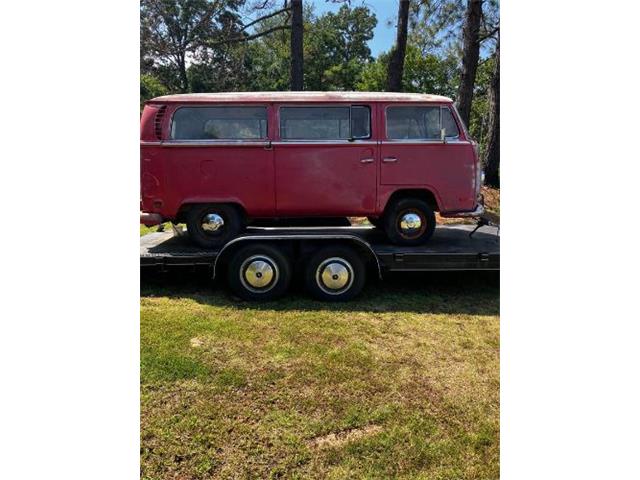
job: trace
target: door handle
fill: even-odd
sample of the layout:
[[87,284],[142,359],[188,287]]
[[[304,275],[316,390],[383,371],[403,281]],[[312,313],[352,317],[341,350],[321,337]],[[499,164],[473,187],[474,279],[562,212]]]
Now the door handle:
[[385,157],[384,159],[383,157],[383,162],[386,163],[390,163],[397,162],[397,158],[395,157]]
[[374,162],[374,158],[364,158],[360,160],[362,164],[363,163],[372,163]]

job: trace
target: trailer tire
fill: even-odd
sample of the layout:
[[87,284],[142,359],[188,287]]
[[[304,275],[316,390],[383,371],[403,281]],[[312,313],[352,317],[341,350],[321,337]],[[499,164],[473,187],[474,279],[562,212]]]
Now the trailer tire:
[[278,249],[271,245],[265,244],[251,244],[237,251],[233,256],[227,267],[228,284],[234,293],[241,298],[250,301],[268,301],[281,297],[288,290],[292,276],[292,269],[289,259]]
[[223,204],[218,205],[213,204],[195,206],[188,211],[187,218],[187,231],[190,237],[195,243],[204,248],[215,248],[223,245],[236,236],[244,229],[245,222],[243,216],[236,206]]
[[349,301],[362,291],[366,281],[366,268],[360,255],[352,248],[341,246],[330,246],[317,251],[311,258],[305,268],[304,279],[307,290],[317,299],[325,301]]
[[416,198],[401,198],[390,205],[384,215],[384,229],[387,236],[394,244],[403,245],[418,245],[424,243],[433,235],[436,225],[435,215],[434,211],[428,203],[423,200]]

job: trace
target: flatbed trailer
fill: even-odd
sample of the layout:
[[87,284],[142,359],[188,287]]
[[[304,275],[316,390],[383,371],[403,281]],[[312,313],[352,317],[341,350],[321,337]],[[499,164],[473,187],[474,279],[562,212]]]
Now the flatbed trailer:
[[192,244],[184,232],[175,230],[151,233],[140,238],[140,266],[146,268],[155,267],[163,270],[183,266],[209,266],[213,279],[225,270],[230,287],[241,297],[254,300],[275,298],[285,293],[292,278],[299,273],[303,278],[308,290],[318,298],[326,300],[347,300],[358,294],[365,282],[367,273],[383,278],[386,272],[407,272],[500,270],[499,227],[483,226],[473,233],[475,225],[440,225],[428,243],[417,246],[400,246],[389,243],[383,232],[373,227],[309,227],[297,228],[275,227],[250,227],[241,235],[215,250],[205,250]]

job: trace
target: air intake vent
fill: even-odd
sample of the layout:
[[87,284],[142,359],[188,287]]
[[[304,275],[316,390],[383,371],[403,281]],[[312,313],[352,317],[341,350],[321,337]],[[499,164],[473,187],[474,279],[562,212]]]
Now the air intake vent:
[[162,126],[165,113],[167,107],[164,105],[159,108],[156,114],[154,122],[154,129],[155,135],[158,140],[162,140]]

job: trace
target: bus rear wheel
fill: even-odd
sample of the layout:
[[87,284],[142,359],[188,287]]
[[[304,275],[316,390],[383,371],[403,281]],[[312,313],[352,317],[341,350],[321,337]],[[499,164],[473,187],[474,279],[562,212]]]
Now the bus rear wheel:
[[195,243],[204,248],[213,248],[220,247],[239,234],[244,228],[245,221],[238,208],[232,205],[223,205],[209,204],[192,207],[187,216],[187,231],[190,237]]

